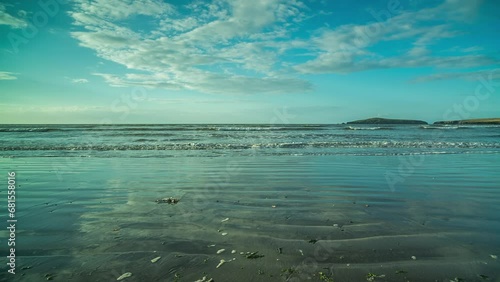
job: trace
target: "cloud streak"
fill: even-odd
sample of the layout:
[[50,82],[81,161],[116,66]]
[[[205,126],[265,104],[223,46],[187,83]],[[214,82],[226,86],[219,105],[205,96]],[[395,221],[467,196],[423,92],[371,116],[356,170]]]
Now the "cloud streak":
[[0,4],[0,25],[6,25],[17,29],[26,27],[28,25],[26,21],[23,19],[13,16],[8,13],[7,13],[6,9],[4,5]]
[[86,79],[82,78],[78,78],[70,80],[73,82],[71,83],[82,84],[90,82]]
[[431,75],[419,77],[413,80],[413,82],[424,82],[435,81],[455,79],[460,79],[472,81],[477,81],[481,78],[485,78],[491,81],[500,81],[500,70],[499,68],[491,70],[484,70],[468,72],[461,72],[439,73]]
[[[441,41],[462,36],[463,32],[454,28],[453,23],[464,22],[478,7],[480,0],[447,0],[437,6],[414,11],[399,11],[390,15],[375,11],[369,11],[377,21],[364,24],[346,24],[333,27],[322,27],[305,34],[302,23],[314,16],[314,12],[303,2],[296,0],[262,0],[251,2],[240,0],[195,1],[188,4],[174,6],[157,0],[125,1],[92,1],[76,0],[71,15],[76,30],[71,33],[81,46],[94,50],[99,57],[127,67],[126,73],[95,73],[113,87],[140,86],[176,90],[190,90],[208,93],[238,94],[307,92],[314,88],[311,82],[304,79],[304,74],[332,73],[343,74],[377,69],[426,67],[461,70],[498,64],[498,58],[471,52],[480,50],[462,48],[462,52],[447,55],[432,48]],[[380,50],[382,44],[402,44],[404,52],[388,54]],[[141,28],[130,23],[138,18],[148,23],[148,28]],[[308,57],[308,61],[298,61],[288,55]],[[461,76],[444,76],[454,80]]]
[[10,72],[6,72],[0,71],[0,80],[16,80],[17,78],[14,73]]
[[[458,36],[463,33],[454,29],[447,21],[462,21],[469,17],[477,8],[479,1],[447,0],[441,5],[431,8],[424,9],[414,12],[403,12],[390,15],[387,11],[377,12],[371,11],[377,22],[360,25],[344,25],[334,29],[323,29],[320,35],[312,39],[319,51],[317,57],[302,64],[295,66],[296,70],[306,73],[348,73],[375,69],[424,67],[451,68],[455,69],[494,65],[500,62],[497,58],[490,57],[483,55],[468,55],[444,56],[437,54],[431,54],[429,47],[441,40]],[[407,52],[399,56],[388,56],[372,51],[380,43],[395,43],[400,42],[404,43],[410,41]],[[442,19],[440,24],[436,24],[436,19]]]
[[[145,0],[140,5],[153,8],[134,11],[130,6],[129,13],[121,10],[113,11],[107,1],[88,2],[84,1],[77,2],[75,11],[70,13],[76,26],[82,27],[81,31],[72,32],[72,36],[78,40],[82,46],[95,50],[99,57],[118,63],[127,67],[131,71],[124,75],[107,73],[94,73],[104,78],[111,86],[140,86],[156,88],[192,90],[209,93],[243,94],[304,92],[312,89],[312,84],[295,76],[282,74],[276,67],[279,63],[278,49],[284,47],[271,44],[273,40],[288,36],[283,31],[292,17],[299,22],[304,16],[300,10],[306,8],[301,2],[278,0],[250,2],[241,0],[229,1],[197,2],[183,7],[192,11],[187,14],[181,14],[170,6],[161,6],[160,2]],[[141,14],[152,16],[151,20],[156,24],[150,32],[140,32],[124,25],[118,25],[116,19],[127,19]],[[255,34],[265,34],[262,38],[254,38]]]

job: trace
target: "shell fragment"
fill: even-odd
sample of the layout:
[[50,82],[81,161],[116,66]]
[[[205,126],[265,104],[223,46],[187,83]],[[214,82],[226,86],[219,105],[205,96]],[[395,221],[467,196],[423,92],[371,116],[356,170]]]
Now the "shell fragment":
[[152,264],[153,263],[157,263],[156,262],[161,259],[161,256],[159,256],[153,259],[151,259]]
[[123,274],[116,279],[118,281],[119,281],[132,276],[132,273],[131,272],[127,272]]
[[225,263],[227,262],[223,259],[221,259],[219,263],[216,267],[217,268],[219,268],[221,266]]

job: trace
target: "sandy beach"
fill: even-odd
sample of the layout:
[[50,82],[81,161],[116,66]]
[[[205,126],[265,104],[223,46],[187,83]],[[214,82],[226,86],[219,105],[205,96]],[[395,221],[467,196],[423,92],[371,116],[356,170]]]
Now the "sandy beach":
[[[58,281],[114,281],[124,273],[133,273],[123,281],[193,281],[212,278],[216,281],[358,281],[448,281],[458,278],[464,281],[481,281],[483,276],[493,282],[499,275],[499,263],[493,256],[500,253],[498,213],[498,164],[496,156],[427,156],[425,166],[393,190],[388,188],[383,172],[398,162],[398,158],[363,157],[363,164],[354,156],[255,158],[207,158],[83,159],[73,164],[69,158],[2,159],[1,168],[18,171],[18,214],[17,281],[39,281],[48,278]],[[50,165],[63,161],[71,169],[54,174]],[[156,199],[178,197],[178,204],[156,203]],[[490,177],[479,181],[475,173],[479,170]],[[446,169],[437,170],[441,162],[448,163]]]

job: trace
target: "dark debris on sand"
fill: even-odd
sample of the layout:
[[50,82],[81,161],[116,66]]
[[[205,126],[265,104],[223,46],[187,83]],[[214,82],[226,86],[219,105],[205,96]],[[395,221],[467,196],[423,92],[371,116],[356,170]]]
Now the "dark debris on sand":
[[176,204],[181,200],[173,197],[170,197],[168,198],[157,199],[155,202],[159,204],[162,203],[172,204]]

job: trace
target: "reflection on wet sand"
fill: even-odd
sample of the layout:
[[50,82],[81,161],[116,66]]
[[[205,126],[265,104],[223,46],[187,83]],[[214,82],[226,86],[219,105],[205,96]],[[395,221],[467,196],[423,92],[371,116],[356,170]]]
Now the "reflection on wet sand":
[[[352,157],[283,157],[279,159],[261,158],[202,158],[195,160],[175,159],[88,159],[82,162],[74,172],[59,181],[45,167],[44,159],[13,159],[12,163],[24,178],[19,207],[19,261],[17,281],[39,281],[43,279],[58,281],[163,281],[252,281],[359,281],[447,281],[459,278],[468,281],[499,277],[499,265],[495,255],[500,253],[500,246],[496,237],[499,231],[498,177],[482,181],[479,186],[473,170],[465,170],[461,176],[452,173],[467,164],[462,157],[449,155],[449,170],[437,170],[444,157],[436,156],[427,159],[425,168],[417,173],[395,192],[388,189],[382,173],[398,159],[363,157],[365,164]],[[468,156],[467,165],[490,164],[483,169],[494,171],[499,167],[481,157]],[[178,198],[176,203],[156,200]]]

